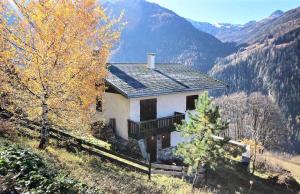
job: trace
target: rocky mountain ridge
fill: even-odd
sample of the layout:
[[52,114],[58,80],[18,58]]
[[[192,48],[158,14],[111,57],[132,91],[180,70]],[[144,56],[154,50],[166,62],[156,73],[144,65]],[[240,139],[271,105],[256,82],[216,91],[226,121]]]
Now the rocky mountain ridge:
[[258,21],[253,20],[248,22],[244,24],[236,24],[224,23],[212,24],[205,22],[199,22],[191,20],[189,20],[195,27],[201,31],[203,31],[213,35],[214,36],[224,42],[235,42],[239,44],[247,43],[251,43],[255,42],[256,38],[260,36],[265,33],[264,31],[269,29],[273,24],[275,20],[285,14],[284,13],[284,12],[280,10],[275,10],[270,16]]
[[162,7],[157,4],[148,2],[143,0],[120,0],[116,1],[111,1],[104,4],[107,10],[111,10],[114,15],[117,15],[124,11],[124,20],[127,24],[123,32],[122,33],[120,43],[114,51],[110,61],[115,62],[146,62],[146,53],[151,52],[156,53],[156,62],[177,63],[193,66],[201,71],[206,72],[211,69],[212,66],[217,58],[226,56],[236,51],[234,44],[223,43],[212,35],[198,30],[189,22],[172,11]]

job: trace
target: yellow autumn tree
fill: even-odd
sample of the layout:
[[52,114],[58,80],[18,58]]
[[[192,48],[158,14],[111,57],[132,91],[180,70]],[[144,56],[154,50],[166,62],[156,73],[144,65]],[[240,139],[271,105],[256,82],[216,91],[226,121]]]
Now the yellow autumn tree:
[[43,148],[47,145],[50,125],[54,123],[63,126],[75,126],[81,123],[89,123],[91,104],[95,103],[96,96],[101,96],[104,88],[102,81],[106,74],[106,62],[113,45],[120,35],[120,17],[116,19],[109,19],[97,0],[1,0],[0,5],[0,48],[0,64],[1,90],[9,96],[9,100],[17,107],[27,113],[29,117],[42,122],[41,136],[39,148]]

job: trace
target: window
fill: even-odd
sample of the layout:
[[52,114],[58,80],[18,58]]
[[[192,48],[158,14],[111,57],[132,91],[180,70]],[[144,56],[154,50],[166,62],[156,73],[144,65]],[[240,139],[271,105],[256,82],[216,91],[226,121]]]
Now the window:
[[192,96],[187,96],[186,99],[186,110],[195,110],[195,104],[197,99],[198,101],[198,95],[190,95]]
[[96,100],[96,110],[100,112],[102,112],[102,99],[99,97],[97,97]]
[[145,100],[140,100],[140,121],[145,121],[155,119],[157,118],[157,99],[147,99]]

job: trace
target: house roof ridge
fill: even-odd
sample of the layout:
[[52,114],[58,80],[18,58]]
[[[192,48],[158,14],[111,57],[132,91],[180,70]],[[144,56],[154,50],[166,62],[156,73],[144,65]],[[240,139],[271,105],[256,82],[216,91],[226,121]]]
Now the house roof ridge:
[[127,98],[131,98],[145,96],[160,95],[183,92],[217,89],[221,88],[225,89],[228,85],[218,80],[213,78],[206,74],[192,67],[181,64],[171,63],[160,63],[153,69],[147,68],[146,63],[120,63],[109,63],[109,73],[107,78],[105,78],[107,84],[114,88]]
[[209,74],[204,73],[201,71],[194,69],[196,68],[190,67],[186,67],[196,71],[206,77],[210,79],[214,79],[213,80],[220,83],[221,84],[226,85],[224,86],[229,87],[229,85],[224,82],[217,79],[208,75]]

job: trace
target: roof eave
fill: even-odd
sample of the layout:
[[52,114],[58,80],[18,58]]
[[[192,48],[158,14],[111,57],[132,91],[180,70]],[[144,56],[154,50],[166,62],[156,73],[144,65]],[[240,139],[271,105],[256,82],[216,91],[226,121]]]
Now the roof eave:
[[106,85],[107,84],[108,85],[117,91],[123,96],[127,98],[129,98],[129,96],[123,91],[116,86],[112,83],[110,82],[106,79],[104,79]]
[[137,94],[127,95],[126,97],[130,99],[131,98],[149,97],[154,96],[167,95],[171,94],[175,94],[187,92],[193,92],[200,91],[198,92],[202,91],[213,90],[225,89],[228,87],[224,86],[217,86],[219,87],[214,87],[202,88],[188,89],[187,91],[187,89],[179,91],[174,91],[158,92],[149,93]]

